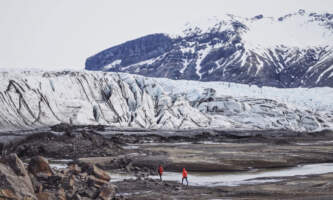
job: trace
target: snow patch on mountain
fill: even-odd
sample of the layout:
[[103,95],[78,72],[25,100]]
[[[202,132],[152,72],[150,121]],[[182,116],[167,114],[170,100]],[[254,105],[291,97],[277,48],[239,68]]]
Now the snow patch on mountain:
[[325,74],[331,71],[332,71],[332,72],[329,77],[331,77],[331,76],[333,72],[333,64],[332,66],[328,68],[323,72],[321,73],[319,77],[318,77],[316,82],[318,83]]
[[183,37],[200,34],[215,32],[221,32],[231,30],[235,30],[242,35],[242,38],[247,48],[255,50],[263,50],[266,48],[272,48],[281,45],[285,45],[292,47],[304,48],[318,46],[324,46],[330,44],[333,39],[333,31],[326,25],[333,23],[333,17],[323,18],[319,18],[319,15],[325,16],[327,14],[322,14],[310,13],[300,9],[298,12],[292,13],[278,18],[259,15],[252,18],[241,17],[230,14],[220,16],[216,16],[206,19],[202,19],[194,20],[185,24],[185,28],[177,33],[169,34],[174,37]]
[[106,71],[112,69],[121,64],[122,61],[119,59],[116,60],[111,63],[112,64],[106,65],[103,69],[103,71]]

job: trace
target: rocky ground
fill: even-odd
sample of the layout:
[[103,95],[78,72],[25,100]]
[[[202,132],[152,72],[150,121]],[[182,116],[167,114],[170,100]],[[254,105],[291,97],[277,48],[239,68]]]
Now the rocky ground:
[[[236,131],[202,130],[180,131],[176,132],[163,130],[118,130],[100,126],[91,126],[87,127],[77,126],[59,125],[50,128],[50,132],[40,132],[18,137],[0,145],[3,154],[15,153],[26,163],[30,163],[27,172],[27,176],[17,173],[16,166],[12,167],[12,161],[8,162],[7,156],[3,156],[0,169],[4,170],[6,165],[11,167],[12,171],[1,171],[2,174],[13,176],[23,176],[19,179],[30,181],[33,186],[27,189],[33,198],[46,199],[43,195],[51,195],[53,199],[60,199],[59,194],[65,199],[82,198],[93,199],[98,197],[105,187],[113,194],[107,198],[124,199],[329,199],[333,194],[333,173],[315,175],[311,174],[300,176],[283,177],[280,181],[258,183],[254,185],[246,184],[235,186],[218,186],[214,187],[194,186],[182,186],[179,182],[171,181],[160,181],[150,178],[149,175],[156,174],[156,167],[162,163],[166,171],[178,171],[185,166],[189,172],[219,172],[246,171],[256,169],[269,169],[291,167],[308,163],[326,163],[333,162],[333,134],[330,130],[314,133],[302,133],[286,131]],[[35,156],[42,156],[52,159],[72,159],[72,164],[67,169],[59,170],[47,168],[50,173],[39,177],[38,173],[32,171],[31,163],[40,163],[41,158]],[[111,174],[116,171],[125,173],[135,178],[117,181],[110,184],[107,179],[93,172],[97,170],[107,177],[102,170],[108,170]],[[0,197],[9,194],[17,195],[17,190],[8,190],[2,182]],[[68,179],[74,187],[68,187]],[[11,154],[12,160],[19,159]],[[13,186],[17,182],[12,182]]]
[[[10,141],[4,144],[6,151],[17,153],[20,158],[29,158],[33,156],[40,155],[45,157],[73,159],[77,157],[87,157],[99,155],[102,156],[107,156],[116,155],[121,153],[121,149],[118,144],[117,144],[111,140],[107,140],[101,135],[96,132],[103,130],[103,126],[85,127],[78,127],[61,124],[52,127],[46,131],[39,131],[24,135],[17,135]],[[1,144],[0,149],[1,151]]]
[[16,154],[9,154],[11,155],[2,156],[0,162],[0,199],[13,199],[36,200],[46,199],[50,200],[81,199],[99,199],[104,200],[114,198],[116,193],[116,186],[109,183],[110,177],[108,173],[100,169],[94,165],[89,165],[81,163],[77,164],[73,163],[63,170],[59,171],[52,169],[49,164],[47,159],[40,156],[32,157],[27,167],[25,167],[22,161],[18,158]]

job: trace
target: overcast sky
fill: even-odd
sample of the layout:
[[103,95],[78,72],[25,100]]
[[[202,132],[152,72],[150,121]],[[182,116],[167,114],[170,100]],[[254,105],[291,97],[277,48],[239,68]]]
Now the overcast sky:
[[302,9],[309,11],[321,11],[333,13],[333,0],[222,0],[104,0],[0,0],[0,68],[28,68],[61,69],[70,68],[79,70],[84,68],[84,63],[86,58],[106,48],[147,34],[159,32],[172,32],[181,28],[187,21],[214,16],[219,16],[228,13],[247,17],[251,17],[260,14],[267,16],[279,16]]

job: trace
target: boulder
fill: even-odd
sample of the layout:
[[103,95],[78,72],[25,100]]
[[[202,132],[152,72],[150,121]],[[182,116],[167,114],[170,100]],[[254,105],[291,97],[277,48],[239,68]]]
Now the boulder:
[[35,193],[41,192],[43,190],[43,186],[42,183],[39,182],[36,177],[31,174],[30,175],[30,179],[32,183]]
[[73,194],[72,200],[82,200],[82,198],[79,194],[75,194],[74,196]]
[[101,188],[97,199],[106,200],[110,200],[114,198],[116,194],[117,188],[116,186],[111,184],[106,184],[108,185],[105,185]]
[[82,172],[86,172],[90,175],[92,175],[98,178],[106,181],[110,181],[111,179],[110,175],[105,171],[101,169],[95,165],[90,163],[82,162],[78,162],[79,166],[82,168]]
[[75,178],[73,175],[69,175],[71,176],[67,176],[63,179],[62,186],[65,191],[66,189],[67,194],[73,194],[73,193],[77,188],[75,186],[76,179]]
[[35,195],[31,180],[27,172],[24,167],[24,165],[20,159],[18,158],[16,154],[9,154],[11,155],[5,157],[5,158],[1,159],[0,166],[0,199],[29,199],[34,200],[38,198]]
[[38,199],[39,200],[56,200],[56,197],[54,193],[46,192],[40,192],[36,194],[36,195]]
[[93,171],[92,171],[94,176],[95,176],[100,179],[102,179],[106,181],[110,181],[111,178],[109,174],[103,170],[99,168],[95,165],[91,166],[93,167]]
[[105,184],[108,184],[109,182],[102,179],[97,178],[94,176],[90,175],[89,177],[88,175],[88,182],[89,186],[92,186],[99,187]]
[[28,167],[28,171],[34,175],[38,177],[41,176],[50,176],[54,175],[54,173],[49,165],[48,160],[43,157],[39,156],[35,156],[37,157],[33,157],[30,162]]
[[6,156],[4,160],[5,160],[6,164],[10,166],[12,168],[16,175],[21,176],[26,176],[27,174],[27,172],[22,161],[20,160],[16,154],[11,154],[7,156]]
[[45,191],[37,193],[36,195],[38,199],[39,200],[66,200],[66,197],[65,193],[63,189],[59,189],[58,191]]
[[19,198],[15,195],[13,190],[9,189],[0,189],[0,198],[1,200],[4,199],[16,199]]
[[60,200],[66,200],[66,194],[64,189],[62,188],[60,188],[57,192],[57,199]]
[[108,173],[94,165],[91,164],[79,166],[76,164],[69,166],[66,173],[63,171],[52,171],[46,159],[39,156],[32,158],[28,167],[28,172],[21,161],[16,154],[12,154],[0,160],[0,200],[5,199],[44,200],[87,199],[101,199],[103,200],[115,198],[116,188],[117,187],[109,183],[110,177]]

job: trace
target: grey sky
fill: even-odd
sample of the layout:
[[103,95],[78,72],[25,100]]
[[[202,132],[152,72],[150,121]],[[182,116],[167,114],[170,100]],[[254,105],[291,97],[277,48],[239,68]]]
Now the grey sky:
[[66,68],[83,69],[85,60],[89,56],[109,47],[146,34],[158,32],[168,32],[179,29],[189,20],[214,16],[218,16],[228,13],[250,17],[260,14],[268,16],[279,16],[302,9],[310,11],[323,11],[333,13],[333,0],[278,0],[274,1],[264,0],[169,0],[162,1],[158,0],[32,0],[0,0],[0,68],[27,68],[62,69]]

